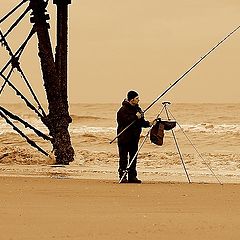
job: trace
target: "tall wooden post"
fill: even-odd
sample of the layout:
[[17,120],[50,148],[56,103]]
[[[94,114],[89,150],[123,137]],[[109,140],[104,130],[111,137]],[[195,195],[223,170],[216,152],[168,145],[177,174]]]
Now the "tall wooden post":
[[71,4],[71,0],[53,0],[53,3],[57,5],[57,40],[56,55],[55,60],[57,73],[60,79],[60,84],[62,97],[64,102],[62,103],[64,104],[66,109],[68,109],[67,93],[68,65],[68,5]]
[[[68,127],[72,119],[71,118],[68,111],[67,96],[67,31],[60,31],[65,33],[64,40],[57,48],[58,50],[56,64],[55,64],[48,30],[49,28],[47,21],[49,17],[46,13],[46,7],[47,3],[43,0],[30,0],[30,6],[32,10],[32,16],[31,21],[34,25],[37,34],[38,40],[39,55],[41,63],[42,73],[48,101],[49,114],[46,118],[42,120],[49,129],[49,133],[52,137],[53,148],[55,152],[56,160],[58,164],[67,164],[74,160],[74,151],[72,147]],[[61,34],[58,38],[58,42],[61,42]],[[68,1],[62,0],[62,2],[66,2],[66,7]]]

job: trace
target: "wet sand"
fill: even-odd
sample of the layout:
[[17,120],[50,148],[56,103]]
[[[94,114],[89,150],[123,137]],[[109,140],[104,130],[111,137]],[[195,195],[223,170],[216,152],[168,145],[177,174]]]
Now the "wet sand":
[[239,225],[240,205],[239,199],[240,185],[236,184],[198,184],[176,183],[146,182],[140,185],[132,184],[119,184],[113,181],[107,180],[67,179],[28,177],[0,177],[1,190],[0,195],[1,202],[0,215],[0,223],[1,239],[36,239],[115,239],[195,239],[239,239],[240,233]]

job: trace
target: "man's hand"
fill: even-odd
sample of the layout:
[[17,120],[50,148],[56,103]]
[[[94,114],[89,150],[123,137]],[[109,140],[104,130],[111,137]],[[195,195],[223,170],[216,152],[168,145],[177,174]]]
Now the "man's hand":
[[139,119],[141,119],[143,117],[143,113],[137,112],[136,115],[138,118]]

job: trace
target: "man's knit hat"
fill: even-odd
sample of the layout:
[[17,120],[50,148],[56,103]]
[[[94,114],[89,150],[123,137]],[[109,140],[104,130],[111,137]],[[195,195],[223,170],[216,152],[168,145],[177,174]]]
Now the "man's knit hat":
[[127,93],[127,98],[129,102],[132,98],[133,99],[138,96],[138,93],[135,91],[132,90]]

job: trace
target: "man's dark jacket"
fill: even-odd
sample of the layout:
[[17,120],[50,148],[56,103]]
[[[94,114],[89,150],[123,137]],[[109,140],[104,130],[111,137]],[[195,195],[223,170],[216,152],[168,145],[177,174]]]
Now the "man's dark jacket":
[[126,100],[124,100],[120,109],[118,110],[117,115],[117,121],[118,125],[117,132],[118,134],[130,124],[134,121],[134,124],[133,124],[121,134],[118,138],[118,144],[127,144],[133,142],[138,142],[139,140],[142,129],[142,127],[150,127],[150,123],[144,119],[144,117],[143,116],[140,120],[136,115],[137,111],[138,112],[142,113],[142,109],[137,105],[138,106],[133,106]]

